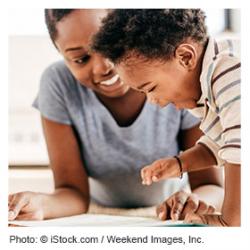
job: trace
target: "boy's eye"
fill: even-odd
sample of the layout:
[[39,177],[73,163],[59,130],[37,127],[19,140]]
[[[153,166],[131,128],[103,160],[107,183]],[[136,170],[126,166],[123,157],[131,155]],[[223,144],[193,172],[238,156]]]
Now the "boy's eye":
[[75,63],[80,64],[85,64],[89,61],[90,57],[90,55],[85,55],[87,56],[84,56],[76,60],[74,60]]
[[147,93],[149,93],[155,90],[156,86],[152,87],[151,89],[147,90]]

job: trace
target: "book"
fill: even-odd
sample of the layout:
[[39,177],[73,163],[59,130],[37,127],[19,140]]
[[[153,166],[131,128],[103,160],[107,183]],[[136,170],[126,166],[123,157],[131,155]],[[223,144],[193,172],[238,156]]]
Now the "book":
[[178,221],[168,220],[162,221],[157,218],[148,217],[126,216],[107,215],[97,214],[81,214],[83,215],[78,215],[67,217],[37,221],[28,220],[24,221],[19,220],[9,221],[9,225],[32,227],[43,227],[58,226],[62,227],[66,226],[73,227],[155,227],[178,226],[205,226],[203,225],[186,223],[180,220]]

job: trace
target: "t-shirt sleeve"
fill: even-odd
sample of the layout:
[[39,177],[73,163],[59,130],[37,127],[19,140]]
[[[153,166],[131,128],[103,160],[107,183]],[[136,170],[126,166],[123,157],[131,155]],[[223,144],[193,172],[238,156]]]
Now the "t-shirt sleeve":
[[41,77],[39,91],[37,96],[34,101],[32,106],[36,108],[40,111],[42,116],[50,120],[60,123],[68,125],[72,124],[66,104],[66,93],[65,89],[63,85],[63,81],[65,81],[61,76],[56,66],[55,65],[51,65],[44,71]]
[[219,146],[218,144],[217,144],[206,135],[204,135],[200,137],[200,138],[196,143],[201,145],[206,148],[211,157],[213,157],[215,159],[216,163],[217,166],[221,166],[224,165],[225,161],[218,156],[218,152],[220,147]]
[[189,129],[199,124],[200,123],[200,119],[192,115],[189,111],[185,110],[182,110],[181,119],[181,127],[180,125],[181,130],[184,130]]
[[224,61],[227,60],[227,63],[222,61],[218,66],[217,72],[221,72],[217,75],[223,75],[222,77],[218,77],[216,81],[213,86],[213,92],[216,106],[216,110],[219,116],[221,125],[223,130],[221,136],[222,141],[223,143],[219,149],[218,154],[220,158],[230,163],[237,164],[241,163],[240,155],[241,157],[241,113],[241,97],[240,84],[241,78],[240,74],[241,66],[239,58],[233,57],[229,58],[223,58]]

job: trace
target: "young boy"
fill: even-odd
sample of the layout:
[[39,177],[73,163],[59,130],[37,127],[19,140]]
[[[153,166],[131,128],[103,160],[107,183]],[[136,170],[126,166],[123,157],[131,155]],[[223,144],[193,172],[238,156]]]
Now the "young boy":
[[171,103],[179,109],[186,108],[202,119],[200,127],[204,134],[194,147],[174,157],[157,160],[150,165],[143,168],[141,172],[143,183],[147,185],[166,178],[182,176],[183,172],[197,170],[204,166],[209,168],[213,165],[224,166],[225,174],[225,196],[221,215],[210,214],[202,215],[188,214],[184,220],[188,221],[220,226],[240,226],[240,150],[241,146],[240,131],[241,127],[240,114],[240,75],[239,42],[231,40],[219,41],[207,36],[204,12],[198,9],[127,10],[113,10],[103,21],[103,25],[93,42],[93,49],[113,61],[122,80],[133,88],[145,93],[150,101],[163,107]]

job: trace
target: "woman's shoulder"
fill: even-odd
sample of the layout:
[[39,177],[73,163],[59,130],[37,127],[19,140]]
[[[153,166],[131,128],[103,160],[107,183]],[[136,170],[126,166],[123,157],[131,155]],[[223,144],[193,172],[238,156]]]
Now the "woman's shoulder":
[[58,61],[54,62],[51,64],[46,68],[45,69],[42,74],[41,80],[45,79],[51,81],[55,80],[63,82],[70,79],[71,80],[76,81],[70,71],[65,64],[63,60]]
[[44,71],[41,77],[39,90],[37,99],[36,100],[34,106],[39,108],[39,109],[45,117],[48,117],[52,120],[58,121],[61,123],[69,124],[72,122],[71,118],[75,116],[76,110],[81,107],[81,108],[85,107],[89,105],[88,98],[88,92],[87,88],[81,85],[74,77],[63,61],[57,61],[48,66]]
[[63,60],[61,60],[53,63],[48,66],[43,72],[41,76],[40,85],[41,88],[50,89],[54,89],[52,90],[62,92],[65,94],[72,94],[72,92],[76,92],[76,93],[80,91],[82,92],[86,92],[87,91],[85,87],[78,82],[77,80],[70,71]]

